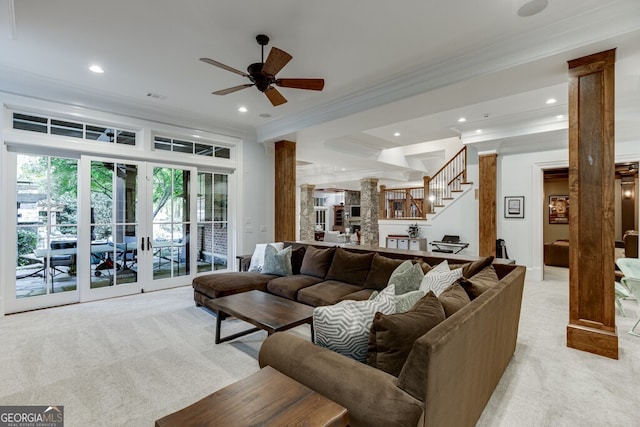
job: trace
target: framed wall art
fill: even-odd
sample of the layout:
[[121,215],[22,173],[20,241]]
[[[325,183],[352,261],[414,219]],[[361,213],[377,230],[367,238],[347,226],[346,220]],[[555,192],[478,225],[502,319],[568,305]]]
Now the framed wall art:
[[524,196],[506,196],[504,199],[504,218],[524,218]]
[[569,195],[549,195],[549,224],[569,224]]

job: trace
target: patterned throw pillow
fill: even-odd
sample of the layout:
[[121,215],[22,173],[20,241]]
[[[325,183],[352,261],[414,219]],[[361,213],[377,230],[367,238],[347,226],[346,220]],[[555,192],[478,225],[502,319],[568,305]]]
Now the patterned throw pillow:
[[292,275],[292,265],[291,261],[292,253],[292,249],[290,246],[280,251],[271,245],[268,245],[265,250],[265,258],[262,270],[262,274],[270,274],[280,276],[287,276]]
[[423,279],[424,275],[419,264],[413,264],[409,259],[401,264],[394,270],[389,279],[388,285],[395,285],[395,291],[397,295],[403,294],[412,291],[418,290]]
[[331,306],[316,307],[313,312],[313,322],[316,344],[362,362],[366,361],[369,333],[374,316],[377,311],[386,314],[395,314],[395,286],[388,286],[375,299],[360,301],[346,300]]
[[425,275],[418,289],[426,293],[428,293],[431,289],[437,297],[447,288],[462,276],[462,267],[454,270],[449,270],[447,260],[435,267]]
[[[395,313],[403,313],[408,311],[415,305],[417,301],[421,299],[425,294],[423,291],[418,290],[412,291],[399,295],[395,295],[395,299],[396,309]],[[375,299],[379,293],[378,291],[374,291],[369,298],[369,300]]]
[[261,272],[264,264],[265,252],[267,245],[273,245],[277,250],[281,250],[285,247],[283,242],[274,242],[276,243],[262,244],[257,244],[253,254],[252,255],[250,265],[248,271],[251,272]]

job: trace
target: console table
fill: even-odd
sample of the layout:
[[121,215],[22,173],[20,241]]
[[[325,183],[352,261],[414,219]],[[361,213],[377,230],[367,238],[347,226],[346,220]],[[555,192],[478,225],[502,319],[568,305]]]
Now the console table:
[[268,366],[246,378],[221,389],[193,404],[157,420],[154,427],[250,426],[278,427],[283,426],[326,426],[337,427],[350,425],[347,409]]

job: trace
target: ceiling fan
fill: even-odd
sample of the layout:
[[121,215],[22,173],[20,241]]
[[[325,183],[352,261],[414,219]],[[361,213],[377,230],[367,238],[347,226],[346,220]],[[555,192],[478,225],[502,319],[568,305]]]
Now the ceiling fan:
[[212,92],[212,94],[219,95],[226,95],[255,85],[259,90],[265,94],[274,107],[288,102],[282,95],[273,85],[281,87],[321,91],[324,86],[324,79],[314,78],[276,78],[276,74],[292,59],[291,55],[275,47],[272,48],[265,63],[264,58],[264,46],[268,44],[269,40],[268,36],[260,34],[256,38],[258,44],[262,46],[262,57],[261,62],[249,65],[247,69],[248,74],[209,58],[200,58],[200,61],[232,72],[248,78],[253,83],[240,85]]

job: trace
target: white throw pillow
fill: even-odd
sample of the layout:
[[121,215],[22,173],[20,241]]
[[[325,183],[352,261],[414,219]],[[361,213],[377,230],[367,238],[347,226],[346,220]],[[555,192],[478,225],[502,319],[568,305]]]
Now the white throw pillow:
[[275,247],[280,252],[284,247],[284,242],[273,242],[275,243],[261,244],[257,244],[253,254],[252,255],[251,262],[248,271],[251,272],[261,272],[264,265],[265,251],[267,245],[271,245]]
[[330,306],[316,307],[313,312],[314,340],[316,344],[362,362],[366,361],[369,334],[376,311],[385,314],[395,314],[395,287],[390,285],[380,292],[376,299],[360,301],[346,300]]
[[458,279],[462,276],[462,267],[454,270],[449,270],[448,265],[446,267],[446,272],[443,268],[439,268],[441,264],[440,264],[425,275],[420,285],[419,290],[428,293],[431,289],[437,297],[438,296]]

